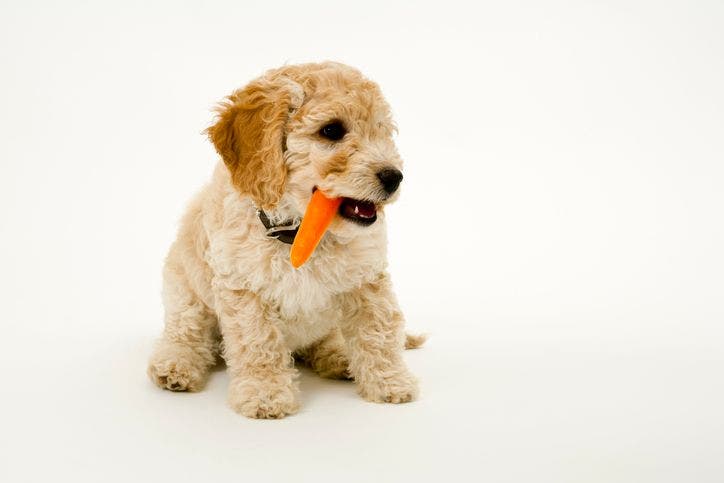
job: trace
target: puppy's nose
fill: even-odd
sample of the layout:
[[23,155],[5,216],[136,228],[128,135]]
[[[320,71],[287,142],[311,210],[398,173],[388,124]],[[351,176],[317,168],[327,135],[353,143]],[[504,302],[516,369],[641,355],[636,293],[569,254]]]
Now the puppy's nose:
[[386,168],[377,173],[377,176],[382,184],[385,190],[389,195],[395,192],[403,178],[402,174],[399,170],[390,168]]

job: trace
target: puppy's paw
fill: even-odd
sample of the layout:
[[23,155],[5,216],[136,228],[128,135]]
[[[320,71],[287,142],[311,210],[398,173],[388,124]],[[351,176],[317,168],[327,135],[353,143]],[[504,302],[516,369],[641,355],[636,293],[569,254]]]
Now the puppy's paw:
[[187,347],[179,344],[166,343],[159,346],[151,357],[147,372],[151,380],[161,388],[173,391],[186,391],[195,392],[202,389],[208,376],[208,369],[203,359]]
[[229,390],[228,400],[231,407],[237,412],[248,417],[258,419],[280,419],[297,412],[300,407],[297,398],[298,390],[291,378],[282,382],[269,381],[243,377],[232,381]]
[[334,340],[325,339],[321,342],[299,351],[294,355],[304,362],[315,372],[320,376],[324,378],[335,379],[351,379],[349,368],[349,361],[344,351],[343,343],[338,343]]
[[402,403],[409,402],[417,398],[419,390],[416,378],[408,372],[404,372],[390,376],[371,379],[359,385],[358,390],[361,396],[368,401],[380,403]]
[[321,377],[332,379],[352,379],[349,370],[349,361],[343,354],[334,352],[326,354],[322,357],[316,357],[309,362],[310,367]]
[[348,368],[348,364],[344,363],[346,364],[332,365],[317,369],[314,370],[320,377],[329,379],[346,380],[351,380],[352,378],[349,372]]

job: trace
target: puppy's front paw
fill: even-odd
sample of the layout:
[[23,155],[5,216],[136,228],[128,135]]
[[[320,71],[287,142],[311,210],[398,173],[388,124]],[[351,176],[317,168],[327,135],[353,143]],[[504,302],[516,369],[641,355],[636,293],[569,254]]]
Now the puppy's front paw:
[[159,345],[150,360],[147,372],[151,380],[161,388],[173,391],[187,391],[194,392],[202,389],[208,376],[208,370],[202,358],[186,346],[168,343]]
[[297,400],[298,389],[292,381],[279,382],[247,378],[240,378],[231,381],[228,399],[231,407],[237,412],[248,417],[258,419],[280,419],[288,415],[296,413],[299,408],[299,404]]
[[416,378],[408,372],[404,372],[391,376],[375,378],[360,384],[358,390],[361,396],[368,401],[382,403],[402,403],[409,402],[417,398],[418,392],[418,384]]

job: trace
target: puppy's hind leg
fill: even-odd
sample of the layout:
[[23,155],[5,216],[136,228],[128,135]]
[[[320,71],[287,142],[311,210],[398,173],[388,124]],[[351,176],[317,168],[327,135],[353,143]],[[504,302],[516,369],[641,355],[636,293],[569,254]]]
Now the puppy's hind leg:
[[334,327],[329,334],[317,342],[307,347],[296,352],[295,355],[303,361],[321,377],[333,379],[352,379],[349,370],[349,362],[346,352],[345,343],[340,330],[338,327]]
[[[324,378],[337,379],[352,379],[349,369],[349,360],[345,343],[339,327],[335,327],[321,340],[305,348],[295,352],[295,357],[302,361],[320,376]],[[416,349],[422,346],[425,342],[427,338],[427,334],[413,334],[407,333],[405,336],[405,349]]]
[[152,381],[159,387],[173,391],[197,391],[203,388],[212,367],[216,364],[220,338],[217,319],[214,313],[196,296],[188,285],[183,271],[167,262],[164,278],[165,327],[150,359],[147,372]]

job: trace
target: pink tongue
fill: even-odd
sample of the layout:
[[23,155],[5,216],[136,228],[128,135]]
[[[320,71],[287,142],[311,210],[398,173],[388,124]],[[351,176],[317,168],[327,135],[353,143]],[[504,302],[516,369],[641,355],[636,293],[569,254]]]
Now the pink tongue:
[[361,217],[365,218],[369,218],[373,217],[376,213],[376,209],[374,203],[362,202],[355,202],[354,206],[356,214]]

